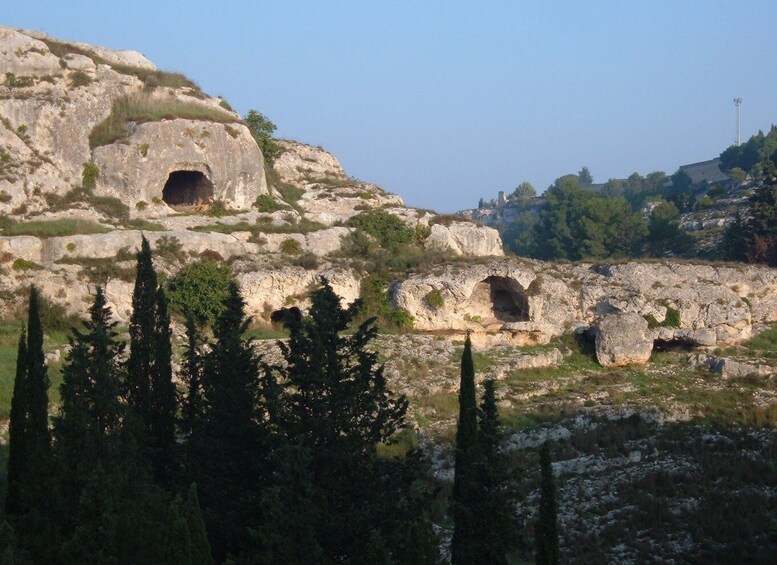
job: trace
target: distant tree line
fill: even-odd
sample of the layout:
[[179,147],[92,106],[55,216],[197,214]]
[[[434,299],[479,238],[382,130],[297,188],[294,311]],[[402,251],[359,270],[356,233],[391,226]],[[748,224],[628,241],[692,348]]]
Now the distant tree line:
[[[749,178],[755,187],[749,202],[727,227],[717,248],[699,249],[694,239],[679,226],[680,214],[706,209],[727,191],[722,187],[709,188],[705,180],[694,185],[690,176],[682,169],[669,176],[659,170],[644,177],[635,172],[624,180],[611,179],[602,185],[593,186],[593,177],[586,166],[579,173],[561,176],[547,189],[541,202],[531,199],[536,194],[532,188],[528,199],[526,189],[530,184],[525,182],[505,199],[513,213],[511,221],[501,229],[506,248],[518,255],[547,260],[585,260],[654,257],[692,257],[701,255],[705,258],[777,264],[777,196],[774,191],[777,156],[777,127],[773,126],[766,135],[760,131],[743,144],[730,146],[720,154],[720,169],[728,175],[735,187]],[[496,202],[480,200],[480,207],[494,206]],[[707,193],[697,200],[696,194]]]

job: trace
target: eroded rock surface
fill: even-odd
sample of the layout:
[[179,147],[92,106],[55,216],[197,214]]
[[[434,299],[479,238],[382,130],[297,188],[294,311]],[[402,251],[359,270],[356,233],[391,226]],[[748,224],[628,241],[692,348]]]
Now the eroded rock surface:
[[645,364],[650,358],[653,347],[653,339],[652,334],[649,330],[647,320],[638,314],[630,312],[607,315],[597,323],[595,342],[597,359],[603,367],[614,367]]

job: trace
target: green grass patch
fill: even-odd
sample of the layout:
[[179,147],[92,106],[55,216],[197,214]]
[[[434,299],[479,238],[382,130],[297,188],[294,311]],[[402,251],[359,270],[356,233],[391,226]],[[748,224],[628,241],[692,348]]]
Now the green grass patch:
[[10,236],[19,236],[26,235],[44,238],[49,237],[56,237],[83,234],[98,234],[111,232],[111,230],[95,222],[86,220],[66,219],[43,221],[16,221],[8,217],[4,217],[0,219],[0,227],[3,235]]
[[126,140],[127,132],[126,126],[127,122],[145,123],[177,118],[208,121],[222,123],[234,123],[238,122],[235,116],[224,111],[200,104],[172,98],[159,99],[146,94],[135,94],[122,97],[114,102],[110,115],[94,127],[89,138],[91,148]]
[[[0,420],[7,420],[10,414],[10,407],[13,394],[13,382],[15,374],[19,335],[21,328],[21,321],[0,322]],[[60,363],[53,363],[49,364],[48,374],[51,382],[49,393],[50,402],[57,403],[59,399],[59,386],[61,382],[61,365],[64,360],[64,352],[62,352]],[[44,324],[45,337],[44,342],[44,351],[49,352],[62,346],[67,343],[67,333],[63,331],[47,331]]]

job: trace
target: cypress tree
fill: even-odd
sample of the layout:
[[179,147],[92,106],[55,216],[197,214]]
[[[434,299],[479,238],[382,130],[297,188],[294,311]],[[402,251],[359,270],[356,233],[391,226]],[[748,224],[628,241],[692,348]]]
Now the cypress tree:
[[192,563],[199,565],[209,565],[213,563],[210,544],[208,540],[205,523],[202,514],[199,502],[196,483],[191,483],[187,496],[184,508],[184,514],[190,535],[191,547]]
[[301,446],[288,446],[277,451],[276,456],[278,462],[276,474],[278,478],[275,485],[264,492],[261,501],[261,510],[264,520],[259,532],[259,539],[261,543],[261,555],[256,555],[256,560],[268,564],[305,563],[319,563],[324,552],[316,539],[318,523],[325,517],[314,502],[315,492],[312,473],[310,469],[310,452]]
[[124,392],[128,404],[141,419],[145,427],[150,427],[153,353],[153,343],[156,327],[157,277],[153,267],[151,249],[148,241],[143,235],[140,251],[137,255],[137,269],[132,301],[132,313],[129,326],[130,346],[127,377],[124,386]]
[[536,561],[540,565],[557,565],[560,561],[556,492],[550,455],[549,443],[546,441],[542,446],[540,452],[541,480],[540,502],[537,522],[535,526]]
[[325,560],[356,559],[376,549],[377,540],[388,545],[402,524],[412,519],[402,508],[409,485],[418,475],[413,458],[397,463],[380,461],[377,455],[377,445],[394,437],[405,425],[407,399],[391,395],[376,355],[367,346],[376,334],[373,318],[360,325],[351,336],[341,336],[358,312],[359,303],[346,310],[325,279],[320,288],[312,293],[309,315],[301,320],[287,320],[290,336],[288,344],[280,344],[287,365],[280,370],[286,386],[283,397],[283,431],[289,444],[302,446],[309,451],[314,500],[323,518],[316,523],[316,541],[321,546]]
[[39,294],[37,288],[32,286],[30,292],[27,332],[26,380],[23,388],[26,405],[26,418],[24,428],[23,461],[17,480],[21,514],[17,523],[20,546],[29,551],[34,562],[45,563],[51,562],[53,558],[52,552],[57,543],[53,504],[54,494],[52,486],[53,475],[51,445],[48,417],[48,393],[49,381],[43,348],[43,330],[40,318]]
[[164,559],[165,565],[191,565],[196,562],[192,560],[192,547],[191,538],[188,525],[183,513],[183,502],[179,494],[171,503],[169,513],[168,528]]
[[27,399],[27,415],[24,435],[26,455],[28,462],[25,472],[30,473],[29,480],[36,485],[37,496],[30,502],[48,504],[48,494],[45,489],[45,481],[40,481],[41,477],[47,476],[51,468],[51,440],[48,422],[48,395],[49,381],[43,348],[43,331],[39,310],[39,296],[37,288],[33,286],[30,292],[27,341],[27,364],[25,392]]
[[25,388],[27,372],[27,354],[26,331],[23,325],[19,340],[13,394],[10,413],[9,430],[9,446],[7,480],[7,490],[5,504],[6,515],[12,516],[20,514],[22,510],[20,495],[20,482],[25,462],[24,437],[26,418],[26,410],[27,406]]
[[186,317],[186,350],[182,364],[183,368],[181,378],[184,384],[185,392],[182,400],[180,428],[185,433],[190,434],[196,425],[201,420],[204,410],[204,403],[202,386],[202,364],[201,341],[194,316],[188,311]]
[[456,438],[455,471],[452,499],[454,526],[451,550],[451,560],[454,565],[463,564],[479,563],[482,557],[479,552],[478,525],[475,513],[478,493],[477,474],[478,429],[474,363],[472,355],[470,338],[467,334],[461,361],[459,400],[459,415]]
[[480,539],[482,560],[489,563],[506,564],[508,553],[517,545],[516,540],[518,534],[512,507],[516,496],[510,480],[509,462],[506,455],[501,451],[502,435],[496,400],[494,379],[489,379],[484,382],[484,392],[479,413],[478,446],[479,450],[478,473],[480,493],[477,498],[478,508],[476,513],[482,528],[482,535]]
[[175,445],[176,391],[172,378],[172,348],[171,343],[172,335],[167,300],[164,292],[160,287],[157,292],[155,329],[152,341],[153,364],[151,374],[150,425],[153,469],[156,479],[163,482],[168,480],[173,469]]
[[250,341],[242,338],[249,322],[244,313],[244,303],[236,283],[232,280],[224,310],[214,325],[214,342],[204,365],[203,382],[207,406],[200,425],[196,426],[189,442],[191,474],[199,487],[208,530],[211,536],[213,553],[217,560],[222,560],[230,553],[236,556],[253,545],[249,530],[258,527],[257,507],[259,503],[259,493],[266,470],[266,414],[264,410],[260,384],[259,361]]
[[69,338],[70,350],[62,369],[63,380],[60,389],[60,410],[54,421],[55,452],[57,463],[57,485],[60,496],[62,526],[66,537],[72,535],[80,499],[88,482],[93,481],[93,486],[104,482],[94,482],[92,475],[99,465],[105,473],[115,455],[117,438],[124,411],[119,398],[119,375],[124,344],[117,341],[116,323],[111,321],[103,289],[98,287],[83,332],[73,327]]

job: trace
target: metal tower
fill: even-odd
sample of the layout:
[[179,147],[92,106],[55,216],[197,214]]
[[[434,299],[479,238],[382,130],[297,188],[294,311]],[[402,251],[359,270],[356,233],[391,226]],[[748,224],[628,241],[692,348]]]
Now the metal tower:
[[739,146],[740,144],[740,109],[742,102],[742,98],[737,97],[733,99],[736,107],[736,126],[737,130],[736,137],[736,145]]

